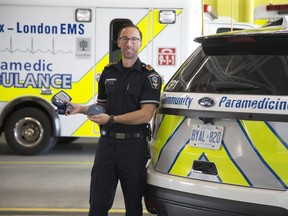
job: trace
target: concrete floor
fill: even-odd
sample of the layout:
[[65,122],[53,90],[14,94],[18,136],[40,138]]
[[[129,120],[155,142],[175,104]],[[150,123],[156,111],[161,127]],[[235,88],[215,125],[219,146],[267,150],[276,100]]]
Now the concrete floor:
[[[79,139],[71,144],[63,144],[58,145],[52,150],[46,154],[39,156],[20,156],[15,154],[7,145],[3,136],[0,139],[0,215],[43,215],[82,215],[87,215],[88,207],[90,175],[97,139]],[[118,186],[117,191],[112,210],[108,215],[115,216],[125,215],[125,210],[121,188]],[[145,209],[145,215],[150,215]]]

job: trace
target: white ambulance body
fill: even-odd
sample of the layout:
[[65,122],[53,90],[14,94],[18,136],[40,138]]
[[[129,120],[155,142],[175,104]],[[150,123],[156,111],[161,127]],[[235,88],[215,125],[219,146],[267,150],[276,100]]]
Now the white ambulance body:
[[161,75],[166,83],[183,62],[198,45],[192,39],[202,34],[202,0],[136,0],[107,1],[77,0],[25,0],[0,0],[0,133],[4,132],[6,140],[12,149],[21,154],[28,155],[33,155],[46,152],[52,148],[59,138],[82,137],[99,137],[99,130],[98,126],[90,122],[85,115],[65,116],[56,114],[55,108],[51,103],[51,97],[62,89],[71,96],[73,102],[84,105],[95,103],[97,96],[97,78],[107,64],[119,60],[119,50],[117,46],[117,32],[123,23],[132,22],[140,28],[143,34],[143,45],[140,51],[140,59],[144,62],[153,66]]

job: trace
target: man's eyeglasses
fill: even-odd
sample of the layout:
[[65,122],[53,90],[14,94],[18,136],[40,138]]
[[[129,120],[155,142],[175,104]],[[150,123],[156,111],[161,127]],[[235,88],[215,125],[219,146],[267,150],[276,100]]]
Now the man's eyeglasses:
[[125,43],[128,43],[129,39],[133,45],[134,44],[138,42],[139,40],[140,42],[140,39],[136,37],[129,38],[125,36],[121,37],[120,36],[119,40]]

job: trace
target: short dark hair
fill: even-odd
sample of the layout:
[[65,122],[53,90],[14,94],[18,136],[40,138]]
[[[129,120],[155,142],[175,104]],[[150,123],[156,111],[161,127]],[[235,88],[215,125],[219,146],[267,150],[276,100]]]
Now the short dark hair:
[[124,23],[118,33],[118,38],[119,38],[121,33],[123,29],[128,28],[133,28],[137,29],[140,35],[140,40],[142,40],[142,33],[138,27],[138,26],[132,23],[125,23],[125,25]]

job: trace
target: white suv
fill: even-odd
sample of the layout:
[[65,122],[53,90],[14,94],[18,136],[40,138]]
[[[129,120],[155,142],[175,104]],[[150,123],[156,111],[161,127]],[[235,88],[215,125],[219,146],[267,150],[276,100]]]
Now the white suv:
[[148,176],[145,197],[146,208],[151,213],[161,216],[184,216],[188,215],[207,216],[288,216],[288,57],[288,31],[278,27],[270,27],[266,29],[252,29],[240,32],[235,32],[201,37],[194,39],[202,44],[184,63],[166,85],[162,94],[161,103],[155,115],[153,141],[151,145],[151,162],[148,168]]

